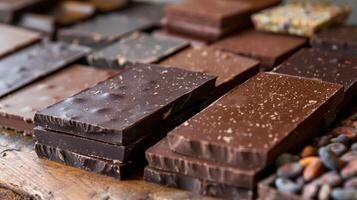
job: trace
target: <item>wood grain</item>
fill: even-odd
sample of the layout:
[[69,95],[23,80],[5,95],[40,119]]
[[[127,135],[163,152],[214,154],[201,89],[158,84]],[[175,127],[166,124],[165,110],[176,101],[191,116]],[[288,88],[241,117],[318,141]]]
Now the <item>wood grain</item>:
[[120,199],[131,200],[135,200],[148,199],[152,200],[201,199],[211,199],[209,198],[196,195],[189,192],[160,186],[142,181],[140,177],[132,180],[124,181],[119,181],[113,178],[99,175],[82,170],[38,158],[33,150],[33,143],[32,138],[26,138],[20,135],[8,132],[4,132],[0,137],[0,188],[5,188],[14,192],[12,193],[8,191],[4,192],[0,191],[0,194],[20,195],[24,198],[42,199],[77,200],[95,199],[102,200]]

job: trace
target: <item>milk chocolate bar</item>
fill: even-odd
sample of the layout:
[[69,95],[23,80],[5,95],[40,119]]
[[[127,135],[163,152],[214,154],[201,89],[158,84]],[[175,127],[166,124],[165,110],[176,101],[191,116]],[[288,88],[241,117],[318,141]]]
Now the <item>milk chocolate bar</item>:
[[238,168],[229,165],[216,162],[208,161],[191,157],[176,153],[170,150],[168,144],[167,139],[163,139],[158,143],[154,146],[150,148],[146,151],[146,157],[150,167],[156,169],[169,171],[175,173],[180,173],[180,174],[206,180],[228,185],[249,189],[254,189],[256,182],[260,175],[261,168],[255,168],[248,165],[244,166],[244,168]]
[[335,26],[328,29],[325,29],[313,36],[310,41],[311,46],[315,48],[319,48],[323,50],[337,51],[349,54],[355,54],[356,56],[357,50],[357,26]]
[[0,58],[2,58],[14,52],[30,45],[39,41],[40,40],[40,36],[38,33],[19,28],[11,26],[6,25],[2,25],[0,24]]
[[56,103],[59,101],[71,96],[87,88],[116,74],[114,71],[100,70],[85,66],[75,65],[49,76],[42,80],[36,82],[5,97],[0,100],[0,125],[4,128],[16,130],[18,132],[22,132],[27,135],[32,135],[34,125],[33,119],[36,112]]
[[127,37],[123,38],[119,41],[105,48],[93,53],[87,57],[88,62],[92,65],[97,67],[108,68],[122,68],[128,65],[138,63],[144,63],[146,64],[155,63],[172,54],[188,46],[187,42],[170,39],[156,38],[144,33],[135,33]]
[[224,94],[239,84],[245,81],[259,72],[259,62],[255,60],[247,58],[227,52],[225,52],[208,47],[199,47],[195,48],[190,48],[186,50],[180,52],[166,59],[159,64],[170,67],[175,67],[191,71],[201,72],[218,76],[216,84],[217,89],[216,90],[218,95]]
[[143,19],[135,17],[131,17],[117,13],[107,14],[98,16],[91,20],[66,28],[60,30],[58,35],[58,39],[66,42],[79,44],[96,48],[100,48],[110,44],[115,41],[119,39],[123,36],[133,32],[145,29],[150,27],[154,24]]
[[329,82],[340,84],[344,86],[345,94],[344,104],[347,105],[352,102],[352,98],[357,95],[357,56],[351,55],[342,54],[337,52],[331,52],[315,49],[302,49],[274,70],[274,72],[316,79],[318,79]]
[[292,36],[280,35],[273,34],[252,30],[248,30],[233,35],[226,38],[211,45],[215,48],[227,51],[259,60],[261,64],[261,68],[264,70],[269,70],[281,63],[300,48],[306,43],[306,39]]
[[271,163],[278,155],[291,149],[318,134],[317,127],[325,127],[335,119],[336,112],[343,99],[343,89],[342,85],[297,77],[271,73],[259,73],[217,101],[209,107],[181,125],[168,134],[168,138],[170,149],[178,153],[190,156],[234,165],[238,167],[250,166],[264,167]]
[[67,66],[79,60],[89,53],[89,49],[85,47],[77,46],[61,43],[42,42],[24,49],[1,60],[0,61],[0,97],[4,96],[34,81],[46,76]]
[[184,190],[188,190],[201,195],[207,195],[211,196],[222,197],[226,199],[246,200],[253,199],[254,195],[253,191],[232,186],[217,183],[187,176],[181,174],[164,171],[155,169],[150,167],[146,167],[144,171],[144,179],[147,181],[167,186],[179,188]]
[[47,159],[53,161],[57,162],[96,173],[109,176],[116,178],[120,180],[130,176],[130,173],[135,169],[135,165],[139,165],[141,164],[131,162],[127,163],[121,163],[114,161],[81,155],[67,150],[64,150],[39,143],[35,143],[35,150],[38,157]]
[[214,88],[215,77],[196,72],[190,72],[174,68],[166,68],[155,65],[136,64],[136,65],[125,69],[118,75],[112,78],[67,99],[36,113],[35,118],[36,125],[40,126],[48,130],[52,130],[103,142],[119,145],[124,145],[141,137],[163,120],[167,119],[175,114],[179,111],[201,100],[211,92]]

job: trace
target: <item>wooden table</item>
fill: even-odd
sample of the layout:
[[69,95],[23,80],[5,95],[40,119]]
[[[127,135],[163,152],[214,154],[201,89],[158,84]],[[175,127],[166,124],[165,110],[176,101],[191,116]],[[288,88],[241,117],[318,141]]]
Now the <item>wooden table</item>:
[[54,199],[67,200],[71,199],[80,200],[91,199],[110,200],[115,199],[136,200],[151,199],[149,200],[208,199],[213,199],[206,197],[202,197],[189,192],[161,186],[143,181],[142,176],[138,175],[139,178],[132,178],[132,180],[123,181],[119,181],[113,178],[99,175],[46,160],[37,158],[33,148],[34,140],[30,137],[25,137],[21,135],[7,131],[0,131],[0,170],[0,199]]

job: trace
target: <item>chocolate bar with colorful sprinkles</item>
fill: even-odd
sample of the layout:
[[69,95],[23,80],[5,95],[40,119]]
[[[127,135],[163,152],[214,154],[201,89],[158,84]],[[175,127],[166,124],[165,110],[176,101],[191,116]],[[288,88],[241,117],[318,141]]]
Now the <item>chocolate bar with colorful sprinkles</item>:
[[24,49],[6,57],[0,61],[0,97],[4,96],[33,82],[50,74],[70,65],[71,64],[78,61],[83,58],[90,52],[90,49],[84,47],[62,43],[43,42]]
[[347,106],[352,103],[352,99],[357,96],[357,55],[347,54],[342,54],[337,52],[325,51],[317,49],[309,49],[305,48],[302,49],[274,70],[274,72],[309,78],[318,79],[329,82],[340,84],[344,86],[345,96],[343,106]]
[[43,128],[108,143],[118,145],[125,145],[141,137],[149,131],[159,123],[187,107],[201,100],[213,91],[216,77],[197,72],[191,72],[175,68],[165,68],[157,65],[137,64],[123,70],[120,74],[80,93],[64,100],[35,114],[35,123]]
[[104,68],[122,68],[128,65],[138,63],[142,63],[146,64],[155,63],[172,54],[188,46],[188,42],[173,39],[165,38],[157,38],[152,36],[145,33],[134,33],[129,36],[122,38],[120,41],[116,42],[105,48],[97,51],[91,54],[87,58],[88,62],[93,66]]
[[317,129],[327,126],[334,120],[335,114],[343,99],[343,86],[338,84],[273,73],[259,73],[226,95],[204,110],[169,133],[168,138],[170,149],[175,152],[185,155],[228,164],[240,167],[264,167],[271,163],[278,155],[291,149],[308,140],[318,133]]
[[218,197],[222,197],[226,199],[239,200],[250,200],[254,198],[254,194],[253,190],[250,190],[232,186],[218,183],[188,176],[163,170],[160,170],[149,167],[146,167],[144,171],[144,180],[154,183],[171,187],[179,188],[185,190],[191,191],[197,194],[213,196]]

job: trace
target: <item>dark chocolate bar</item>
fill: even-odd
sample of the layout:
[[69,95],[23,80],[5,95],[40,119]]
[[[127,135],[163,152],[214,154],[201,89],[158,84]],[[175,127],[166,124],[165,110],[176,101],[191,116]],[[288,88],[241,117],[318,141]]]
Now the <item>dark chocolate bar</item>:
[[0,126],[9,129],[13,129],[19,132],[23,132],[27,135],[32,135],[33,129],[34,128],[33,119],[35,115],[35,112],[43,109],[77,93],[87,88],[116,74],[116,72],[91,68],[85,66],[75,65],[56,73],[15,92],[8,96],[0,100]]
[[[38,157],[47,159],[53,161],[57,162],[96,173],[113,177],[121,180],[129,176],[134,167],[134,162],[125,163],[125,164],[114,161],[102,159],[94,157],[85,156],[71,152],[71,151],[64,150],[57,148],[52,147],[38,143],[35,143],[35,150]],[[139,165],[136,162],[135,165]]]
[[262,168],[256,168],[252,167],[248,164],[242,168],[238,168],[224,164],[215,162],[208,161],[191,157],[176,153],[170,150],[168,144],[167,139],[163,139],[158,143],[154,146],[150,148],[146,151],[146,157],[150,167],[155,169],[164,170],[206,180],[238,187],[250,189],[254,189],[257,179]]
[[98,16],[91,20],[75,25],[71,27],[60,30],[58,36],[59,40],[65,41],[71,43],[75,43],[92,47],[97,48],[103,47],[119,39],[123,36],[135,31],[142,30],[150,27],[154,24],[143,19],[135,17],[130,17],[116,13],[112,13],[110,14],[102,15]]
[[357,95],[357,55],[351,55],[341,54],[337,52],[332,52],[324,51],[316,49],[302,49],[274,70],[274,72],[310,78],[323,80],[328,82],[337,83],[343,85],[345,90],[345,97],[344,104],[348,104],[352,102],[352,98]]
[[88,48],[60,43],[42,42],[44,43],[37,44],[22,50],[5,58],[0,61],[0,97],[8,94],[32,82],[52,73],[73,63],[84,57],[90,51]]
[[150,2],[131,2],[127,8],[120,11],[119,13],[125,15],[129,17],[133,17],[142,19],[150,22],[157,26],[161,25],[161,22],[164,15],[164,6],[167,4],[163,3],[155,2],[156,3]]
[[345,53],[357,55],[357,26],[341,26],[335,27],[337,26],[327,29],[323,30],[312,37],[310,41],[311,46],[315,48],[321,48],[322,50],[326,50],[337,51]]
[[168,136],[170,149],[178,153],[194,157],[230,164],[239,167],[251,166],[264,167],[271,163],[278,155],[291,149],[318,134],[317,127],[326,127],[335,119],[336,111],[339,107],[343,99],[343,87],[337,84],[291,76],[272,73],[259,73],[217,101],[209,107],[175,129]]
[[212,47],[224,50],[241,55],[251,57],[260,61],[262,69],[268,70],[274,67],[282,62],[300,48],[306,43],[306,39],[298,37],[283,35],[279,35],[261,32],[253,30],[248,30],[228,37],[212,45],[214,46]]
[[244,200],[253,199],[254,195],[254,191],[231,186],[217,183],[187,176],[181,174],[164,171],[155,169],[150,167],[146,167],[144,171],[144,178],[146,181],[155,183],[171,187],[179,188],[185,190],[191,191],[197,194],[221,197],[228,199]]
[[191,71],[196,71],[214,75],[218,76],[216,84],[217,90],[217,94],[220,95],[224,94],[235,87],[239,84],[245,81],[259,72],[259,63],[258,61],[243,57],[227,52],[225,52],[208,47],[198,47],[196,48],[190,48],[171,56],[160,63],[161,65],[179,68]]
[[92,65],[97,67],[110,68],[121,68],[128,65],[138,63],[144,63],[146,64],[155,63],[164,58],[184,48],[189,44],[185,43],[187,42],[170,39],[156,38],[147,34],[143,33],[135,33],[127,37],[123,38],[119,41],[103,49],[93,53],[87,57],[88,62]]
[[11,26],[6,25],[2,25],[0,24],[0,58],[2,58],[12,53],[30,45],[40,40],[40,36],[38,33],[19,28]]
[[166,68],[156,65],[152,65],[136,64],[136,65],[125,69],[117,76],[103,82],[76,95],[35,114],[35,124],[49,130],[53,130],[87,138],[112,144],[121,145],[125,145],[129,142],[137,139],[141,137],[163,120],[167,119],[175,114],[184,108],[189,106],[207,96],[214,88],[215,77],[196,72],[190,72],[174,68]]

